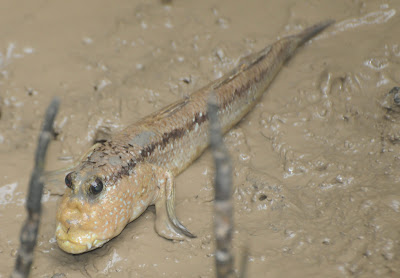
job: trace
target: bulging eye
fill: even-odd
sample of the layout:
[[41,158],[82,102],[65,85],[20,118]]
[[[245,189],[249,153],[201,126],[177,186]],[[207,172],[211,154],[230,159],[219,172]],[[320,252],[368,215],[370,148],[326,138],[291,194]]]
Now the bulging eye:
[[73,172],[70,172],[70,173],[66,175],[65,180],[65,182],[66,186],[70,188],[71,189],[73,189],[72,176]]
[[94,194],[92,195],[96,195],[98,194],[102,191],[103,187],[103,183],[101,179],[100,178],[96,178],[95,181],[92,182],[89,188],[90,193]]

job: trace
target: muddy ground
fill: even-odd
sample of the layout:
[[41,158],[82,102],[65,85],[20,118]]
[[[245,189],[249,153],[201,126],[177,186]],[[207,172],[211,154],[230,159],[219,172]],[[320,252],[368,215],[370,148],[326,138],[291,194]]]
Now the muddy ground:
[[[400,126],[395,94],[388,94],[391,88],[400,84],[400,2],[371,0],[247,1],[171,1],[169,5],[157,0],[21,1],[1,0],[0,17],[0,277],[8,277],[14,264],[21,224],[26,217],[24,204],[38,133],[46,107],[54,96],[60,96],[62,102],[56,125],[59,135],[49,149],[47,169],[66,167],[89,147],[98,129],[106,127],[114,132],[167,104],[186,95],[226,72],[244,55],[259,49],[281,37],[328,18],[337,19],[335,25],[300,49],[292,60],[286,64],[256,108],[225,136],[225,141],[231,153],[235,170],[235,227],[234,250],[238,261],[247,245],[249,252],[247,277],[400,277]],[[150,208],[138,219],[127,226],[121,235],[95,251],[76,256],[61,252],[55,241],[55,208],[64,188],[62,180],[46,189],[43,202],[43,216],[31,277],[132,277],[213,277],[212,198],[213,163],[207,150],[204,155],[177,178],[177,215],[198,238],[177,243],[160,238],[154,231],[154,209]]]

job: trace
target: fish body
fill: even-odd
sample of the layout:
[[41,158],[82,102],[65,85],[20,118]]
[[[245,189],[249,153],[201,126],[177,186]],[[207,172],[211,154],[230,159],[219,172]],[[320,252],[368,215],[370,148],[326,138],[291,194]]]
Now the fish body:
[[329,21],[313,26],[296,35],[286,37],[265,48],[258,52],[241,59],[236,67],[222,77],[188,96],[136,122],[115,135],[108,141],[94,145],[65,178],[67,188],[57,211],[57,223],[56,234],[57,242],[61,249],[69,253],[82,253],[99,247],[120,233],[128,223],[140,216],[151,205],[155,205],[156,209],[155,231],[164,238],[181,240],[185,237],[195,237],[176,219],[174,207],[174,178],[197,158],[209,145],[209,126],[207,110],[207,102],[211,94],[215,95],[222,132],[226,132],[251,110],[260,98],[285,61],[292,56],[296,48],[324,29],[333,22]]

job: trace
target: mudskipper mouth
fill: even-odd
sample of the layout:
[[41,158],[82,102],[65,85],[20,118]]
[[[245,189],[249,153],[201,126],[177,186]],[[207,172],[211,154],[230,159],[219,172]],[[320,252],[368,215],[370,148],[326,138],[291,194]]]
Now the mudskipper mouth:
[[74,236],[74,234],[65,230],[67,230],[61,223],[57,223],[56,236],[58,246],[64,251],[68,253],[74,254],[78,254],[86,252],[101,247],[105,243],[110,240],[102,240],[97,239],[97,235],[92,232],[85,232],[85,236]]

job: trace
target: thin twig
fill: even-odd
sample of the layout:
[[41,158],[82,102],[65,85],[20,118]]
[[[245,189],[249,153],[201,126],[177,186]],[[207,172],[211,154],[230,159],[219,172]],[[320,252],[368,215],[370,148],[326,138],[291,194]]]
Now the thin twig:
[[20,246],[14,270],[10,277],[15,278],[28,277],[33,259],[33,253],[36,243],[41,213],[41,201],[43,189],[43,184],[42,177],[47,149],[50,141],[53,136],[53,123],[59,107],[59,98],[54,98],[48,108],[44,120],[43,126],[39,138],[35,156],[35,162],[34,169],[31,175],[28,192],[26,206],[28,213],[28,217],[21,231],[20,238]]
[[231,248],[233,225],[233,203],[231,199],[232,191],[232,168],[230,158],[227,150],[223,142],[218,116],[218,107],[216,97],[213,92],[208,103],[208,114],[210,125],[210,143],[215,163],[216,174],[215,175],[215,190],[214,213],[214,231],[216,242],[216,246],[215,257],[217,277],[220,278],[235,277],[233,265],[233,257]]

